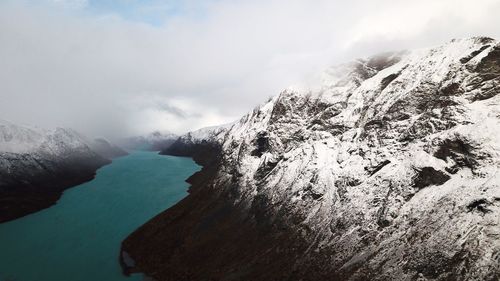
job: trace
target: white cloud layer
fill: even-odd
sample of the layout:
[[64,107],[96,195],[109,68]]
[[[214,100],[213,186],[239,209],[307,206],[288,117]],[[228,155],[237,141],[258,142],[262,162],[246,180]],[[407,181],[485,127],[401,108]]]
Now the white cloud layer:
[[[91,14],[84,12],[89,2],[82,0],[48,0],[42,4],[19,1],[0,1],[0,118],[47,127],[58,126],[70,126],[90,135],[117,136],[143,133],[155,129],[168,129],[178,133],[197,128],[231,121],[289,85],[297,82],[329,65],[378,52],[440,44],[453,38],[481,35],[499,37],[500,18],[497,14],[500,9],[500,1],[486,0],[467,1],[461,0],[432,0],[410,1],[393,0],[309,1],[290,0],[204,1],[201,9],[189,9],[168,18],[162,26],[156,26],[120,18],[119,13]],[[195,6],[195,2],[186,1],[186,7]]]

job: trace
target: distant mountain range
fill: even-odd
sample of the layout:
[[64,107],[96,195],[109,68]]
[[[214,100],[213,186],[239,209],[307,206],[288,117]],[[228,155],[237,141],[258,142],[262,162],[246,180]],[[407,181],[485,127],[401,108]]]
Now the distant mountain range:
[[167,149],[169,146],[177,140],[178,136],[170,132],[166,131],[162,132],[163,131],[155,131],[143,136],[136,136],[122,139],[118,143],[123,147],[129,149],[159,151]]
[[491,38],[477,37],[452,41],[437,47],[379,55],[330,68],[323,73],[323,82],[305,90],[287,89],[227,127],[204,130],[203,134],[191,133],[181,137],[162,153],[190,156],[205,167],[189,179],[192,186],[188,197],[142,226],[123,242],[123,253],[136,264],[125,272],[141,271],[159,281],[178,280],[340,280],[435,280],[500,280],[500,44]]

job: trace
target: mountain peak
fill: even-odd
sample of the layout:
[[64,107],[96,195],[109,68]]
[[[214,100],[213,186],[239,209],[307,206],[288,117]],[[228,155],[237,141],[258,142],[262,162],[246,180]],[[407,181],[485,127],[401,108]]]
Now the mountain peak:
[[[129,246],[125,250],[136,260],[164,257],[158,264],[164,265],[180,259],[185,262],[169,267],[180,274],[190,273],[196,281],[234,273],[234,268],[248,268],[238,276],[245,280],[291,280],[291,276],[303,280],[388,280],[410,280],[419,276],[428,280],[484,280],[499,274],[498,261],[491,257],[498,256],[498,239],[488,233],[500,233],[498,218],[500,214],[500,175],[496,172],[500,167],[500,90],[500,45],[492,38],[476,37],[454,40],[436,47],[380,55],[327,69],[321,84],[307,89],[287,90],[250,112],[218,134],[201,134],[195,143],[189,135],[178,140],[174,151],[189,155],[183,145],[202,163],[210,163],[201,173],[190,180],[195,183],[188,198],[174,211],[161,214],[128,239],[126,245],[148,245],[149,254]],[[202,221],[217,216],[217,222],[191,232],[192,222]],[[216,265],[195,262],[203,249],[207,259],[219,261]],[[195,240],[202,230],[203,240],[196,243],[182,242]],[[161,272],[161,268],[147,267],[147,273]],[[247,264],[254,258],[268,262]],[[183,214],[183,220],[171,219],[179,213]],[[198,272],[204,272],[203,278],[196,278]],[[235,245],[232,241],[245,241]]]

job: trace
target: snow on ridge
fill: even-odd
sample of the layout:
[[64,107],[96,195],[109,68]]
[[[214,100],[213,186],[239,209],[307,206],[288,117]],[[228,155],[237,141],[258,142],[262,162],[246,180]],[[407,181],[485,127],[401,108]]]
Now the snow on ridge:
[[[281,210],[288,210],[304,220],[297,225],[307,225],[316,241],[311,241],[312,252],[328,250],[339,269],[366,248],[366,240],[382,248],[364,263],[376,269],[382,268],[399,280],[407,279],[419,272],[396,270],[405,266],[405,257],[411,257],[414,263],[430,264],[429,260],[420,258],[413,249],[418,249],[437,259],[430,262],[449,262],[438,259],[443,255],[457,255],[464,250],[465,240],[455,241],[465,230],[478,226],[488,233],[500,233],[499,224],[490,224],[500,213],[500,173],[500,133],[500,96],[496,87],[500,82],[500,66],[485,73],[478,66],[489,56],[496,56],[500,47],[497,41],[482,37],[455,40],[440,46],[401,53],[396,60],[389,60],[373,65],[368,59],[340,66],[342,71],[329,70],[321,87],[306,90],[288,89],[243,117],[217,137],[223,148],[223,162],[229,166],[220,168],[216,182],[231,182],[230,187],[238,185],[240,205],[251,206],[258,193],[260,207],[267,200],[266,216],[279,216]],[[495,261],[471,258],[467,277],[484,276],[484,265],[493,267]],[[498,240],[490,236],[480,248],[467,244],[468,252],[480,251],[490,256],[498,254]],[[211,129],[194,134],[190,139],[213,139]],[[408,233],[424,237],[410,246],[405,244]],[[484,235],[481,229],[474,232],[469,239],[478,239]],[[483,204],[487,209],[473,209],[476,204]],[[388,263],[386,256],[394,257]]]
[[205,141],[212,141],[216,142],[221,136],[225,132],[234,125],[234,122],[226,124],[206,127],[191,131],[179,137],[181,140],[186,142],[199,143]]
[[47,132],[41,130],[37,130],[32,128],[28,128],[23,126],[18,126],[8,121],[0,120],[0,151],[3,152],[20,153],[29,152],[35,150],[41,146],[45,137]]
[[0,120],[0,152],[17,153],[19,154],[24,153],[42,152],[56,155],[61,154],[73,149],[88,149],[89,140],[85,137],[72,129],[58,128],[50,130],[22,125],[18,125],[8,121]]

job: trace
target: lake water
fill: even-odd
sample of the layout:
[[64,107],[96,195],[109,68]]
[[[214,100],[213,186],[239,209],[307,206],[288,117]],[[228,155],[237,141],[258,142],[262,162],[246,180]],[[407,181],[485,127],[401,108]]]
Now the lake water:
[[161,156],[155,152],[135,151],[129,155],[115,160],[111,164],[99,169],[94,180],[65,191],[62,197],[55,206],[11,222],[0,224],[0,281],[134,281],[143,280],[142,275],[123,276],[118,260],[121,241],[138,227],[162,211],[173,205],[187,195],[188,184],[184,181],[201,167],[188,158]]

